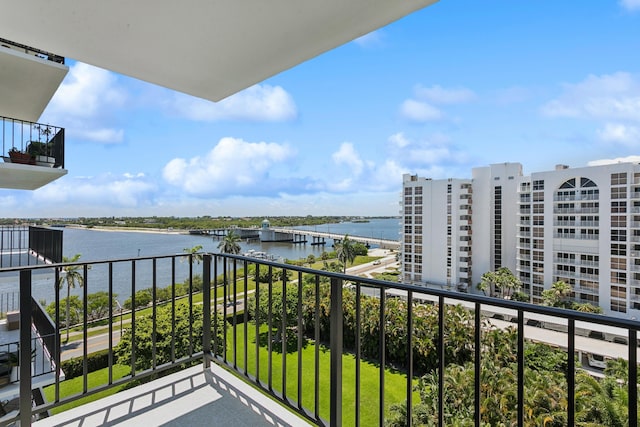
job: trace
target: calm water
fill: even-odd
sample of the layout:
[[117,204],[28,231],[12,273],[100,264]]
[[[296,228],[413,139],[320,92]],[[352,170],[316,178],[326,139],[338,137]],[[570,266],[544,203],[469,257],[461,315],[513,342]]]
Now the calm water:
[[[126,232],[111,232],[76,229],[64,229],[64,240],[63,252],[65,256],[71,257],[75,254],[81,254],[80,261],[100,261],[117,259],[182,254],[184,250],[201,244],[205,252],[218,252],[219,239],[207,236]],[[366,223],[351,223],[329,224],[296,228],[317,231],[394,240],[399,238],[399,219],[373,219]],[[136,261],[134,274],[131,261],[124,263],[116,263],[112,265],[113,289],[121,303],[131,295],[131,281],[135,275],[137,291],[151,286],[153,282],[151,261]],[[326,247],[308,244],[274,243],[262,243],[255,240],[241,242],[242,253],[252,250],[267,252],[278,260],[303,258],[310,254],[319,255],[325,250],[331,250],[332,241],[328,239]],[[175,269],[176,281],[183,281],[187,276],[189,267],[188,263],[177,261],[172,265],[171,259],[156,261],[156,283],[160,288],[171,284],[172,270]],[[88,294],[108,289],[108,264],[93,266],[88,272],[86,287]],[[55,289],[53,274],[37,274],[33,281],[33,292],[36,299],[53,302]],[[15,279],[0,278],[0,294],[16,291]],[[82,291],[74,288],[71,294],[80,295]]]

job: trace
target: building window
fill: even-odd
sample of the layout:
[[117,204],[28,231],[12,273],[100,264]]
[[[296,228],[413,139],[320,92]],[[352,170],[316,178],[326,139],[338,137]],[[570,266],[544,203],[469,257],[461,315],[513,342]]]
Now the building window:
[[620,187],[618,188],[612,188],[611,191],[611,199],[626,199],[627,195],[626,187]]
[[421,205],[422,203],[422,196],[416,196],[415,199],[415,204],[417,205]]
[[423,187],[419,186],[421,187],[415,187],[414,192],[415,195],[422,195],[423,193]]
[[544,180],[534,180],[533,183],[533,191],[539,191],[544,190]]
[[404,213],[406,214],[410,214],[408,215],[412,214],[412,207],[410,206],[408,206],[404,208]]
[[404,223],[407,224],[412,224],[412,217],[410,216],[405,216],[404,219]]
[[410,187],[405,187],[404,192],[405,196],[409,196],[412,195],[412,188]]
[[415,214],[417,215],[421,215],[422,213],[422,206],[416,206],[415,209]]
[[[626,272],[615,271],[611,271],[611,283],[624,284],[626,284],[626,280],[627,274]],[[614,286],[611,287],[614,288]]]
[[618,258],[612,257],[611,260],[611,269],[620,270],[626,270],[626,258]]
[[627,249],[626,244],[620,244],[612,243],[611,246],[611,255],[620,256],[626,256],[627,252]]
[[627,240],[626,237],[627,230],[625,229],[612,229],[611,232],[611,241],[620,241],[624,242]]
[[612,201],[611,204],[611,213],[626,213],[627,211],[626,207],[628,202],[624,201]]
[[415,234],[422,234],[422,230],[424,228],[420,225],[421,226],[416,225],[415,228]]
[[621,313],[626,313],[626,301],[615,300],[611,300],[611,302],[610,307],[612,311],[623,312]]
[[627,173],[613,173],[615,174],[611,174],[611,185],[623,185],[627,184]]
[[404,229],[404,233],[407,234],[413,233],[412,232],[412,226],[410,225],[405,225]]

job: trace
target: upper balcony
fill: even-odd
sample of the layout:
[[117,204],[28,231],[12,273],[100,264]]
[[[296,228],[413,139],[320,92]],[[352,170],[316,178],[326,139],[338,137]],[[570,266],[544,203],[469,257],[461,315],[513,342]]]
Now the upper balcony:
[[54,126],[4,117],[0,117],[0,138],[3,163],[0,163],[0,188],[31,190],[39,188],[67,174],[65,167],[65,129]]
[[[638,322],[476,295],[388,282],[225,254],[178,255],[5,269],[19,274],[20,300],[23,305],[30,295],[34,276],[48,272],[58,278],[63,272],[76,271],[84,281],[79,304],[78,339],[64,346],[56,339],[53,361],[60,362],[62,351],[71,344],[80,355],[76,380],[57,379],[44,393],[44,402],[33,401],[29,372],[30,336],[21,330],[20,348],[21,372],[19,407],[0,422],[20,421],[22,425],[48,426],[59,425],[222,425],[231,426],[264,425],[383,426],[416,425],[525,425],[598,423],[592,410],[602,401],[616,399],[615,411],[621,425],[637,426],[638,401],[637,378]],[[613,376],[614,398],[599,394],[598,380],[584,373],[593,352],[601,357],[627,360],[629,367]],[[105,317],[92,325],[88,316],[88,294],[104,290],[108,303]],[[126,390],[38,421],[36,417],[73,401],[117,389]],[[132,311],[124,313],[113,302],[114,283],[130,288]],[[90,356],[101,333],[106,354],[102,371],[94,375]],[[57,295],[54,319],[64,319],[64,304]],[[57,321],[55,337],[64,331]],[[136,303],[145,293],[150,299]]]
[[34,48],[0,38],[0,68],[2,72],[0,79],[0,116],[13,117],[32,122],[38,121],[44,110],[62,82],[68,71],[68,67],[64,63],[64,58],[60,56]]

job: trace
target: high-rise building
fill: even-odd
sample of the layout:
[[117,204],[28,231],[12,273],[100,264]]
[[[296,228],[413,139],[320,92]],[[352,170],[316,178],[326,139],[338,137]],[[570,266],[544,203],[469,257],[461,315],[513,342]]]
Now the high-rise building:
[[621,317],[640,318],[640,163],[622,163],[574,168],[559,164],[555,170],[534,173],[524,177],[520,163],[503,163],[472,169],[472,179],[450,179],[434,180],[407,174],[403,176],[402,214],[403,222],[401,256],[404,281],[427,286],[438,286],[470,292],[480,292],[475,288],[483,273],[507,266],[522,282],[524,290],[533,302],[540,304],[542,291],[560,279],[574,288],[573,299],[578,302],[588,302],[601,307],[608,314]]

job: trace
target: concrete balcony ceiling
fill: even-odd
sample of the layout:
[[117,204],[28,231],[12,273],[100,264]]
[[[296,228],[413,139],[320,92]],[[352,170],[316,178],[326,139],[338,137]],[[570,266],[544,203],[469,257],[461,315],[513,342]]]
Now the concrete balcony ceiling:
[[27,190],[35,190],[67,174],[68,170],[64,169],[13,163],[4,163],[0,162],[0,188],[5,188]]
[[110,1],[82,0],[33,0],[18,2],[5,2],[0,15],[0,38],[4,38],[209,100],[217,101],[320,54],[388,24],[410,13],[434,3],[437,0],[271,0],[247,0],[243,1],[197,0],[186,3],[166,0]]
[[[0,42],[0,116],[35,122],[38,120],[67,73],[68,66],[41,58],[32,53],[25,53],[23,49]],[[8,17],[3,15],[0,21]]]

